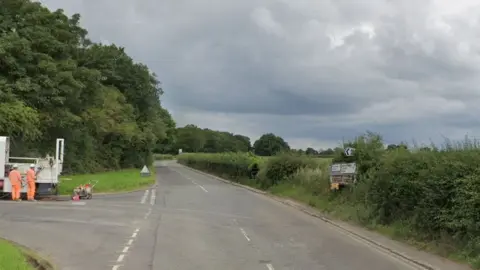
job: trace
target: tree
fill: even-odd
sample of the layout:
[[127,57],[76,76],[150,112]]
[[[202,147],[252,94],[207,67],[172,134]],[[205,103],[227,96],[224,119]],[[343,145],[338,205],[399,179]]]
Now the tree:
[[397,145],[395,144],[390,144],[387,146],[387,150],[392,150],[399,149],[408,150],[408,146],[404,143],[402,143]]
[[330,157],[334,155],[335,154],[335,150],[331,149],[333,148],[329,148],[325,150],[320,150],[319,152],[319,156]]
[[152,161],[152,151],[159,142],[172,143],[175,124],[166,110],[161,106],[160,98],[163,93],[155,74],[151,73],[145,65],[135,62],[125,53],[124,49],[115,45],[106,46],[92,42],[87,38],[88,32],[79,25],[80,15],[75,13],[70,19],[60,10],[52,12],[38,3],[27,0],[4,0],[0,12],[0,134],[12,137],[12,155],[42,155],[53,152],[55,138],[61,137],[66,139],[64,172],[91,172],[100,170],[142,166]]
[[163,119],[166,127],[166,137],[162,139],[160,137],[158,141],[155,148],[155,152],[159,153],[172,154],[176,154],[178,150],[174,147],[177,143],[177,135],[176,124],[171,115],[166,109],[162,108],[159,113],[159,117]]
[[305,151],[306,154],[309,155],[318,155],[318,152],[314,149],[310,147],[308,147]]
[[176,129],[176,150],[181,149],[185,152],[204,152],[209,153],[232,152],[245,152],[249,151],[251,147],[249,138],[245,136],[221,131],[217,131],[209,129],[202,129],[194,125],[187,125],[183,127]]
[[260,156],[271,156],[281,152],[290,150],[288,143],[284,141],[281,137],[277,136],[272,133],[268,133],[263,135],[254,143],[254,153]]

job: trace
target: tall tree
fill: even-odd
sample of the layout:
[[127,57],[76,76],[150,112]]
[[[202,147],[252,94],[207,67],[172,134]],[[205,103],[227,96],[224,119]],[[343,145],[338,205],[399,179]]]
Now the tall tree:
[[279,152],[286,151],[290,150],[288,143],[284,141],[284,139],[271,133],[269,133],[262,135],[254,144],[254,153],[260,156],[270,156],[278,154]]
[[42,155],[54,151],[54,138],[61,137],[66,139],[65,160],[64,170],[68,172],[82,172],[138,166],[151,162],[153,148],[159,143],[173,137],[175,125],[169,113],[161,106],[160,98],[163,93],[156,75],[151,73],[145,65],[133,61],[121,47],[96,44],[88,40],[88,32],[80,26],[80,14],[75,14],[70,18],[65,15],[62,10],[50,11],[39,3],[26,0],[3,0],[0,12],[0,135],[11,135],[13,154],[30,155]]

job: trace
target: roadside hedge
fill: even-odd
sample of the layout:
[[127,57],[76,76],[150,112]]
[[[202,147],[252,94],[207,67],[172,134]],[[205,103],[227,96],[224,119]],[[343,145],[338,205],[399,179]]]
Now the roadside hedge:
[[263,158],[244,153],[200,154],[183,154],[178,157],[178,161],[185,165],[237,181],[250,176],[250,169],[253,164],[259,164],[260,171],[254,185],[264,189],[270,189],[280,186],[301,187],[307,194],[310,201],[314,198],[325,202],[315,206],[339,213],[344,209],[355,209],[348,218],[368,227],[389,227],[394,230],[393,235],[398,237],[412,239],[416,242],[422,242],[442,255],[455,257],[467,261],[476,268],[480,270],[480,166],[480,150],[477,143],[468,141],[454,146],[450,144],[442,149],[433,147],[409,150],[401,148],[386,150],[380,136],[372,133],[368,133],[347,144],[357,149],[354,157],[348,157],[338,154],[333,158],[333,162],[357,162],[359,180],[355,186],[333,193],[329,191],[328,168],[331,160],[291,154],[283,154],[273,157]]
[[187,166],[214,174],[219,176],[223,176],[235,181],[237,181],[242,178],[248,178],[250,174],[250,170],[253,164],[263,164],[263,159],[249,153],[184,153],[177,157],[178,162]]

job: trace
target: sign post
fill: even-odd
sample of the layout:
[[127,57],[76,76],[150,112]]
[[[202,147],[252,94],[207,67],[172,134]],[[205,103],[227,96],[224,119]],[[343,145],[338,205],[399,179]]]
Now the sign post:
[[147,166],[145,164],[144,166],[140,172],[140,175],[143,177],[147,177],[151,175],[151,174]]
[[357,170],[355,162],[351,163],[336,163],[331,165],[330,170],[330,190],[338,190],[342,187],[346,185],[352,184],[356,182],[356,172]]

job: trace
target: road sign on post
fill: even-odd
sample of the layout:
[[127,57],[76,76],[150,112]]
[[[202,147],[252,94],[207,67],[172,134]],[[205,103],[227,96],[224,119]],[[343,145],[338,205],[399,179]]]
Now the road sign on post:
[[356,167],[356,163],[335,163],[330,166],[330,186],[331,190],[338,190],[342,187],[356,182],[356,173],[357,169]]
[[146,177],[151,175],[151,174],[147,166],[145,164],[140,173],[142,177]]
[[344,151],[345,156],[353,156],[354,154],[355,149],[350,147],[347,147]]

